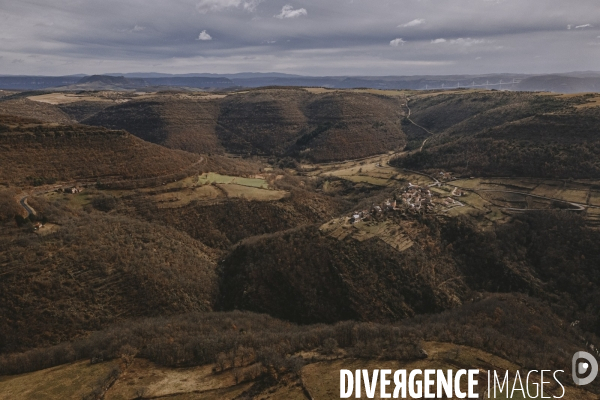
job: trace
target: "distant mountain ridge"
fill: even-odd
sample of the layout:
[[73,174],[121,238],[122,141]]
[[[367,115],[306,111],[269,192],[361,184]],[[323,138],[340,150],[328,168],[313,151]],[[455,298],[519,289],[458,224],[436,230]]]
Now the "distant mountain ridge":
[[594,77],[593,76],[577,77],[562,75],[545,75],[543,76],[535,76],[524,79],[518,85],[518,90],[529,91],[547,91],[565,93],[596,92],[600,91],[600,76]]
[[74,75],[58,77],[42,76],[0,76],[0,89],[19,90],[37,90],[55,88],[66,90],[132,90],[159,87],[206,89],[253,88],[267,86],[289,86],[322,87],[341,89],[366,88],[393,90],[407,89],[416,90],[463,88],[476,88],[521,91],[551,91],[563,93],[586,92],[600,92],[600,72],[588,71],[581,71],[558,74],[518,74],[510,73],[466,75],[375,76],[307,76],[279,73],[247,73],[225,74],[196,73],[186,74],[139,73],[108,74],[87,76],[83,75]]
[[112,89],[135,89],[159,86],[168,86],[198,88],[225,88],[235,86],[233,82],[227,78],[215,77],[186,77],[172,76],[162,77],[140,78],[106,75],[92,75],[81,79],[71,86],[72,88],[85,89],[99,89],[103,90]]

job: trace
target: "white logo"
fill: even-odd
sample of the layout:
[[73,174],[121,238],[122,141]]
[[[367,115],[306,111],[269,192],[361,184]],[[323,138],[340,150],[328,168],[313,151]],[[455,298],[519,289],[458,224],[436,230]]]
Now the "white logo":
[[[584,386],[590,383],[597,377],[598,373],[598,363],[596,359],[590,354],[586,352],[582,351],[575,353],[572,359],[572,367],[573,379],[576,385]],[[579,377],[584,375],[589,372],[589,375],[585,378]],[[584,361],[580,361],[583,359]]]

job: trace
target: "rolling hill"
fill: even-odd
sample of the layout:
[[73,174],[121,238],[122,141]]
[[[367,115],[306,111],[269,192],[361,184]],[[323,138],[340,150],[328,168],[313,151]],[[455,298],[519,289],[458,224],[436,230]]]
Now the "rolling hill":
[[403,148],[407,140],[399,125],[404,110],[399,98],[352,92],[310,93],[303,89],[259,89],[234,94],[221,98],[206,99],[201,96],[160,95],[152,98],[109,107],[82,122],[86,124],[103,126],[113,129],[124,129],[143,139],[169,147],[203,154],[224,151],[236,154],[253,154],[267,156],[292,156],[305,158],[315,161],[328,161],[363,157]]
[[[584,227],[580,218],[572,215],[547,213],[519,217],[489,232],[482,231],[471,221],[458,218],[439,225],[433,221],[408,221],[401,219],[391,222],[394,229],[384,236],[367,237],[327,234],[313,226],[242,240],[236,245],[222,263],[222,286],[219,304],[224,310],[239,309],[261,312],[300,323],[332,322],[349,319],[367,321],[387,322],[461,306],[479,292],[522,292],[554,304],[561,317],[577,319],[589,330],[600,333],[599,308],[591,304],[599,304],[600,275],[594,266],[598,259],[591,243],[598,234],[594,229]],[[401,235],[413,242],[409,248],[395,248],[389,235]]]
[[[408,368],[563,369],[568,383],[573,352],[583,350],[599,355],[600,315],[600,232],[597,228],[600,166],[600,96],[472,90],[413,92],[275,88],[226,93],[158,92],[19,93],[0,103],[13,114],[0,117],[0,397],[125,398],[320,398],[337,393],[341,365],[402,365]],[[600,380],[580,392],[568,386],[570,398],[598,397]],[[122,85],[138,77],[116,78],[91,83]],[[81,193],[61,190],[79,182]],[[37,214],[26,216],[25,198]],[[568,182],[568,177],[589,177],[595,180]]]
[[0,181],[15,184],[27,184],[75,180],[126,180],[150,178],[178,173],[192,166],[201,160],[200,156],[180,151],[171,150],[144,141],[123,131],[117,131],[81,125],[46,124],[33,120],[26,120],[13,117],[0,117],[0,162],[3,167],[0,173]]
[[0,115],[8,115],[38,120],[43,122],[69,124],[73,122],[70,116],[54,105],[33,101],[22,97],[20,98],[10,98],[0,101]]
[[147,99],[136,100],[106,108],[81,122],[86,124],[106,127],[112,129],[123,129],[144,140],[171,148],[204,154],[211,153],[223,153],[224,149],[222,145],[218,140],[215,133],[218,115],[219,106],[216,101],[207,99],[203,96],[182,96],[164,94]]
[[226,97],[222,102],[217,134],[226,149],[235,153],[245,153],[267,155],[291,155],[304,157],[316,161],[330,161],[363,157],[401,148],[405,145],[405,136],[400,128],[400,121],[403,111],[399,99],[362,93],[342,92],[310,94],[302,90],[287,89],[251,91],[240,95]]
[[[57,230],[49,235],[36,235],[11,228],[5,229],[0,237],[0,304],[0,352],[13,352],[21,349],[58,343],[100,328],[108,323],[132,317],[166,315],[191,311],[211,311],[216,299],[218,286],[214,253],[189,237],[173,229],[150,224],[131,218],[100,213],[70,217],[63,209]],[[50,214],[55,205],[36,204],[39,212]]]
[[428,139],[422,151],[399,157],[390,164],[413,169],[438,170],[450,170],[462,175],[491,176],[523,176],[565,178],[596,178],[600,172],[600,159],[597,155],[600,144],[600,108],[596,106],[594,95],[565,96],[499,92],[476,93],[464,92],[418,97],[410,101],[412,113],[411,117],[415,122],[435,134]]

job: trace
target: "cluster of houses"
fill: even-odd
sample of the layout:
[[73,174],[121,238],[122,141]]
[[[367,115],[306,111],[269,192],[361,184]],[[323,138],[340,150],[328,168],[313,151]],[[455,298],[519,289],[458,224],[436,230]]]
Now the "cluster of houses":
[[[379,205],[373,204],[370,210],[354,211],[348,221],[352,224],[361,221],[370,221],[378,214],[390,211],[406,211],[418,213],[434,212],[438,206],[438,211],[442,211],[439,206],[448,207],[462,206],[463,204],[457,200],[451,197],[441,198],[437,197],[435,203],[430,187],[435,186],[441,186],[441,182],[438,181],[428,186],[420,186],[409,183],[400,196],[396,196],[398,199],[387,199]],[[455,187],[450,196],[463,197],[465,192]]]
[[[401,196],[403,202],[409,211],[418,212],[431,212],[435,210],[436,204],[446,207],[463,206],[463,204],[454,198],[449,196],[434,203],[432,194],[430,188],[434,186],[442,186],[441,182],[438,181],[428,186],[420,186],[409,183],[408,187],[404,191]],[[466,195],[463,191],[455,187],[452,192],[451,196],[460,197]]]
[[441,201],[444,206],[450,207],[448,206],[453,206],[460,203],[450,197],[448,197]]
[[433,211],[434,205],[432,198],[432,194],[428,186],[424,186],[412,185],[410,182],[408,186],[404,192],[401,196],[403,202],[407,207],[411,211],[417,212],[422,211]]
[[64,193],[75,194],[82,192],[80,191],[82,190],[76,187],[72,187],[68,188],[58,188],[56,191],[60,193]]
[[440,171],[438,175],[439,180],[446,181],[450,181],[455,179],[457,178],[453,177],[451,173],[449,172]]
[[353,224],[360,221],[370,221],[373,216],[387,211],[400,210],[397,207],[397,201],[393,200],[387,199],[381,205],[377,205],[373,204],[370,210],[355,211],[351,217],[350,216],[349,222]]

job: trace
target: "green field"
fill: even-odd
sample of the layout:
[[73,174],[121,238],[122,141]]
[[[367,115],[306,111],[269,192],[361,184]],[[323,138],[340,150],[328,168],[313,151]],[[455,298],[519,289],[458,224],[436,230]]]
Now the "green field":
[[229,198],[235,197],[240,198],[245,198],[249,200],[255,200],[264,201],[279,200],[283,198],[287,195],[287,192],[279,190],[269,190],[257,187],[245,186],[238,184],[219,184],[218,187],[225,191]]
[[70,207],[75,209],[79,209],[86,205],[90,203],[91,199],[91,194],[86,191],[74,194],[65,193],[51,192],[44,194],[45,198],[50,201],[60,201],[65,203]]
[[384,179],[370,176],[362,175],[349,175],[347,176],[342,176],[343,179],[346,179],[356,183],[366,183],[377,186],[386,186],[390,183],[388,179]]
[[232,176],[222,175],[213,172],[199,175],[198,182],[200,184],[212,183],[223,184],[235,184],[243,186],[253,187],[258,188],[268,189],[268,184],[265,179],[255,178],[247,178]]

